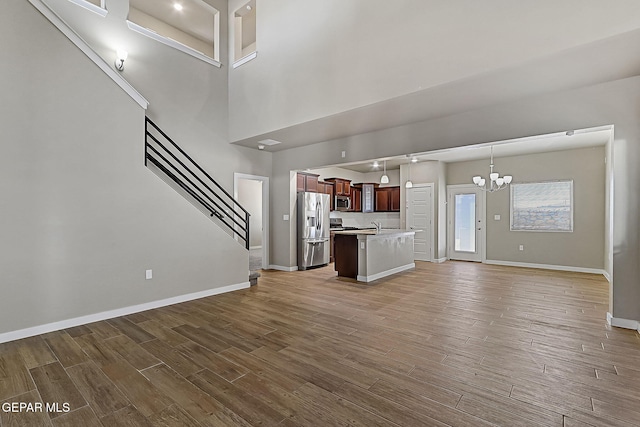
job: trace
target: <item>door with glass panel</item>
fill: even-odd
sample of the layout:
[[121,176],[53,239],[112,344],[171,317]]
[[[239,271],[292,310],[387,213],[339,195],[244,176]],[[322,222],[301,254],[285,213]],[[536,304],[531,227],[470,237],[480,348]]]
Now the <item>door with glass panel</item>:
[[449,258],[453,260],[461,260],[481,262],[484,248],[483,240],[484,234],[484,193],[474,185],[453,185],[448,187],[448,202],[447,206],[448,218],[448,248]]

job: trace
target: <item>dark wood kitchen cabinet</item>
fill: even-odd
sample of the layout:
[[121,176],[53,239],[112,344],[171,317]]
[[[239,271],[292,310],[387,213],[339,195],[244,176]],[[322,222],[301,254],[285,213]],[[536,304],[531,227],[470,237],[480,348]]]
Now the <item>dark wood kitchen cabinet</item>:
[[350,197],[351,201],[351,207],[349,211],[354,212],[362,212],[362,187],[359,185],[353,185],[350,189],[351,193]]
[[395,212],[400,212],[400,188],[401,187],[397,186],[395,187],[391,187],[390,191],[389,189],[390,195],[390,211]]
[[318,181],[319,175],[315,174],[299,172],[297,174],[297,192],[303,191],[310,192],[318,192]]
[[334,184],[334,194],[342,196],[351,196],[351,190],[350,186],[351,180],[348,180],[340,178],[328,178],[324,180]]
[[375,212],[400,212],[400,187],[396,186],[394,187],[381,187],[375,189]]
[[334,202],[335,204],[334,195],[334,187],[333,183],[319,181],[318,184],[318,193],[321,193],[329,195],[330,205],[330,211],[334,211]]

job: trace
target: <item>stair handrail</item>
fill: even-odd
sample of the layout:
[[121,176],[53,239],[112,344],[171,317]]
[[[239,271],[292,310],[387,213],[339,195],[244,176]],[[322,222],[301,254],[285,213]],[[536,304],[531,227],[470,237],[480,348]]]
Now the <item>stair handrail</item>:
[[[146,116],[145,121],[145,167],[148,160],[152,163],[192,197],[214,216],[244,242],[245,249],[249,250],[249,221],[250,213],[239,203],[218,183],[176,143],[150,119]],[[149,131],[148,123],[163,137],[185,158],[230,200],[231,204],[226,200],[197,174],[171,150],[167,147]],[[219,201],[231,211],[232,215],[224,215],[221,211],[226,213],[224,208],[181,170],[180,167],[194,178]],[[151,144],[150,139],[170,157],[166,157],[155,147]],[[239,222],[236,217],[240,219],[243,223]],[[230,218],[231,223],[225,219]],[[171,159],[177,163],[179,168]],[[240,213],[236,208],[241,209]]]
[[[235,201],[232,195],[230,194],[189,156],[185,151],[181,148],[164,132],[150,119],[146,116],[146,121],[149,123],[165,138],[182,154],[199,170],[221,190],[226,196]],[[236,203],[241,210],[248,214],[249,213],[246,209],[236,202]],[[234,209],[232,208],[229,206],[230,209]],[[157,141],[158,140],[154,138]]]

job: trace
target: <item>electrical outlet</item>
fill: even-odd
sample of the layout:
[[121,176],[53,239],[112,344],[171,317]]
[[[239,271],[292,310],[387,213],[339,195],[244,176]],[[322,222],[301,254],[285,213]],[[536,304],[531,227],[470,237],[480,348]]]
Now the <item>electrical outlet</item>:
[[290,219],[289,215],[285,214],[283,216],[283,221],[289,221],[289,217]]
[[153,275],[152,274],[152,270],[150,269],[148,270],[146,270],[145,275],[146,280],[148,280],[152,279]]
[[365,243],[363,242],[361,242],[360,247],[361,249],[365,249]]
[[498,215],[494,215],[494,220],[498,221],[501,220],[501,215],[497,214]]
[[519,245],[519,251],[523,251],[524,249],[524,245]]
[[341,157],[344,158],[346,157],[346,151],[342,151],[341,153]]

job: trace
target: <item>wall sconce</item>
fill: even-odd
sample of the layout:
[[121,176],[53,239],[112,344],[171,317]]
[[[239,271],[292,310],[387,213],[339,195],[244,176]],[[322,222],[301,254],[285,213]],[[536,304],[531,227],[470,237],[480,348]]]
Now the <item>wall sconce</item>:
[[120,49],[116,50],[116,55],[115,66],[118,71],[123,71],[124,69],[124,63],[128,56],[128,52]]

